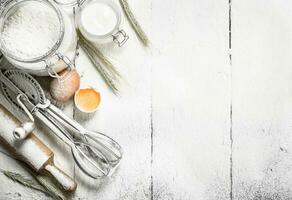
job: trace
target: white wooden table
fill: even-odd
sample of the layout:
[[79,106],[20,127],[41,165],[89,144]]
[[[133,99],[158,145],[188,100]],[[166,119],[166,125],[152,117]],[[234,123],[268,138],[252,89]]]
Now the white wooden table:
[[[56,152],[56,162],[67,172],[74,177],[79,185],[73,199],[126,200],[173,200],[215,200],[236,199],[240,200],[261,199],[265,200],[292,199],[292,55],[292,1],[286,0],[180,0],[157,1],[129,1],[132,7],[152,42],[151,48],[144,49],[125,20],[124,27],[131,37],[130,41],[121,49],[110,47],[104,48],[105,54],[110,57],[123,75],[124,79],[120,86],[121,94],[118,98],[111,94],[84,54],[77,61],[78,69],[82,75],[82,86],[89,85],[98,88],[102,94],[102,103],[98,112],[94,118],[83,124],[88,128],[102,131],[114,137],[123,146],[124,156],[119,169],[112,177],[103,181],[89,179],[74,165],[68,148],[44,134],[40,133],[40,137]],[[0,174],[0,199],[44,199],[43,194],[23,187]],[[2,153],[0,159],[0,168],[23,172],[22,168]],[[72,116],[72,105],[68,105],[66,109],[67,114]]]

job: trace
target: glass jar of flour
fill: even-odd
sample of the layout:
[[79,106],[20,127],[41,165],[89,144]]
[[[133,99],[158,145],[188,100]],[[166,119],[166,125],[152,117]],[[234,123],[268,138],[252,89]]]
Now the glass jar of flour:
[[0,6],[0,50],[7,59],[10,62],[16,67],[36,75],[43,76],[49,75],[54,76],[59,72],[68,67],[73,67],[73,59],[75,58],[77,42],[77,38],[73,21],[72,21],[67,14],[54,3],[49,0],[1,0]]
[[125,31],[120,28],[121,24],[121,9],[113,1],[109,0],[55,0],[58,4],[67,7],[73,6],[76,12],[75,19],[76,24],[83,36],[89,40],[96,43],[107,43],[114,42],[121,46],[126,42],[129,38]]

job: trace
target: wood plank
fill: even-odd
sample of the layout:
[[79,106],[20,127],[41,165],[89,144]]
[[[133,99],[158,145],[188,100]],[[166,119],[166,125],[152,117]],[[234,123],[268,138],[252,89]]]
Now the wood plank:
[[[152,40],[152,50],[148,51],[143,49],[128,24],[124,23],[126,31],[130,33],[131,39],[122,49],[114,48],[110,45],[103,46],[106,54],[110,56],[123,74],[125,81],[121,85],[121,97],[116,98],[109,92],[97,73],[83,54],[78,61],[78,69],[83,76],[82,81],[82,86],[93,86],[102,92],[102,104],[95,117],[83,124],[90,129],[103,131],[118,140],[124,148],[125,156],[117,173],[112,177],[103,182],[90,180],[75,166],[75,178],[80,183],[74,198],[89,199],[215,199],[228,199],[230,191],[229,163],[230,151],[229,129],[230,121],[229,115],[230,99],[230,69],[228,57],[228,3],[222,0],[218,1],[197,1],[187,0],[182,3],[175,0],[167,1],[167,9],[161,9],[165,7],[165,2],[154,1],[130,2],[136,13]],[[49,140],[53,148],[63,156],[57,156],[57,161],[72,173],[74,168],[68,149]],[[73,107],[68,106],[66,113],[72,115],[69,109]],[[25,195],[29,196],[30,192],[22,191]],[[154,138],[151,142],[151,133]],[[153,153],[151,158],[151,149]]]
[[153,21],[152,36],[155,53],[152,64],[153,76],[152,80],[153,130],[153,199],[194,199],[198,200],[213,199],[229,199],[230,187],[229,167],[230,151],[229,131],[230,127],[230,94],[228,36],[228,1],[218,1],[208,0],[204,1],[194,0],[179,1],[172,0],[168,1],[152,1],[152,7],[153,11],[152,16]]
[[292,183],[291,175],[292,157],[291,116],[292,98],[291,93],[292,89],[291,80],[292,69],[291,65],[292,43],[292,23],[290,19],[292,16],[292,2],[287,0],[267,0],[269,1],[260,0],[256,1],[250,0],[244,1],[232,1],[232,53],[233,117],[233,134],[234,142],[233,155],[234,199],[291,199],[292,193],[291,189]]

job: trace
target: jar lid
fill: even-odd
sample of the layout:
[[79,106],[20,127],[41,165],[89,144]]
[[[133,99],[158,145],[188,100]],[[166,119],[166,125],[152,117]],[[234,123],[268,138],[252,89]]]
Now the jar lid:
[[36,0],[8,0],[1,9],[0,18],[0,49],[4,55],[17,61],[22,62],[35,62],[43,59],[55,52],[58,47],[59,47],[64,36],[64,26],[63,17],[60,11],[55,4],[50,1]]

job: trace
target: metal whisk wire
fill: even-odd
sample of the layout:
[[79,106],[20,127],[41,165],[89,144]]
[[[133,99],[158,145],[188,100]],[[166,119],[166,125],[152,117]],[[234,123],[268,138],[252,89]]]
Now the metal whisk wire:
[[102,133],[98,132],[90,131],[84,128],[84,127],[74,120],[73,120],[66,115],[58,109],[58,108],[51,104],[46,110],[46,112],[59,122],[65,126],[70,132],[71,134],[83,142],[90,145],[91,146],[93,146],[101,152],[106,157],[108,162],[113,166],[117,165],[121,159],[122,157],[122,149],[121,147],[115,140],[108,136]]
[[[2,83],[2,89],[5,93],[8,100],[13,101],[14,105],[19,104],[10,96],[12,91],[14,97],[21,95],[25,97],[23,103],[31,113],[41,121],[64,142],[70,146],[74,159],[78,166],[88,175],[93,178],[101,178],[109,175],[111,170],[117,166],[122,157],[122,150],[120,145],[116,141],[102,133],[98,132],[88,131],[81,125],[64,114],[63,112],[53,105],[50,102],[45,96],[43,90],[35,79],[26,73],[18,70],[8,70],[3,74],[0,69],[0,80]],[[27,95],[28,91],[22,91],[18,86],[22,87],[26,84],[35,90],[34,93],[39,97],[33,103],[29,97],[34,95]],[[8,78],[4,74],[7,74],[14,78],[15,83]]]
[[[47,121],[46,123],[50,129],[53,125],[57,130],[55,128],[54,132],[60,139],[70,146],[73,157],[76,163],[84,173],[93,178],[100,178],[104,177],[108,175],[110,171],[110,165],[108,161],[107,162],[107,158],[97,151],[94,151],[94,154],[91,154],[91,157],[87,156],[86,152],[96,149],[97,148],[85,142],[80,141],[76,141],[68,131],[54,118],[46,113],[42,113],[44,114],[51,124],[50,125]],[[89,164],[101,173],[98,173],[94,170],[88,167]],[[95,158],[99,158],[98,160],[103,161],[96,163],[96,162]],[[65,136],[65,138],[63,137],[61,136]],[[42,112],[44,111],[39,111]],[[61,133],[62,135],[59,134]]]

